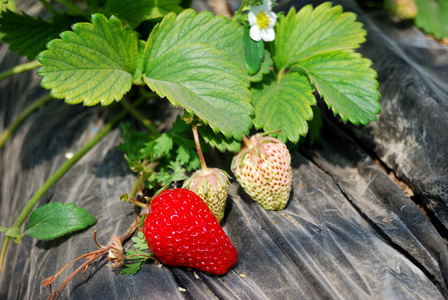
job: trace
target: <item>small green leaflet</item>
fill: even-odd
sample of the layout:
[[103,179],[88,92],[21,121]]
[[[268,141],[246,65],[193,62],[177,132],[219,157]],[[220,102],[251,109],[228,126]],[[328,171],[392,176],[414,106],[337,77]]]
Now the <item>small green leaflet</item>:
[[376,120],[376,115],[380,112],[381,108],[379,102],[380,95],[377,89],[379,83],[374,79],[378,76],[374,70],[370,68],[371,61],[362,57],[359,53],[347,50],[348,51],[336,51],[318,55],[301,62],[299,66],[306,70],[310,78],[325,101],[335,114],[339,114],[344,122],[349,121],[354,124],[368,124],[370,120]]
[[125,255],[128,256],[127,260],[138,260],[137,262],[130,264],[125,264],[125,268],[120,271],[121,274],[128,275],[135,275],[140,269],[142,264],[150,258],[147,256],[152,256],[152,253],[147,252],[143,251],[149,249],[149,248],[142,232],[138,231],[138,237],[132,237],[132,240],[134,243],[133,247],[137,249],[137,251],[133,250],[128,250]]
[[264,52],[264,58],[258,71],[258,72],[250,76],[250,78],[249,78],[251,82],[259,82],[263,79],[263,75],[265,75],[271,73],[271,68],[274,64],[272,59],[271,56],[270,52],[265,49]]
[[200,161],[197,153],[195,144],[192,138],[192,130],[190,125],[188,125],[178,116],[176,120],[173,124],[172,129],[168,132],[164,133],[159,137],[146,143],[140,151],[144,157],[150,158],[153,163],[161,158],[167,161],[173,161],[185,167],[189,171],[196,169],[200,166]]
[[62,204],[64,203],[55,202],[57,203],[50,203],[42,206],[35,210],[31,215],[25,233],[30,236],[42,240],[46,240],[53,239],[78,230],[84,229],[96,223],[95,217],[88,213],[85,209],[78,207],[72,203]]
[[264,58],[264,44],[263,39],[257,42],[250,38],[249,31],[250,29],[248,25],[245,25],[244,28],[243,42],[244,46],[244,50],[246,65],[248,69],[248,74],[252,76],[257,73],[260,68],[262,62]]
[[60,99],[65,98],[67,103],[74,104],[82,102],[88,106],[101,102],[102,106],[110,104],[114,99],[118,101],[131,88],[138,61],[137,36],[128,25],[123,27],[119,19],[112,16],[109,20],[101,14],[93,14],[91,23],[78,23],[72,26],[73,31],[66,31],[61,34],[61,39],[52,40],[47,46],[48,50],[40,53],[38,59],[44,66],[38,71],[38,75],[43,77],[42,84],[43,88],[51,89],[52,96]]
[[428,34],[432,34],[438,39],[448,38],[448,0],[415,0],[416,4],[418,8],[418,13],[415,21],[416,25]]
[[256,128],[263,128],[265,132],[281,130],[276,136],[284,142],[288,141],[297,142],[301,135],[305,135],[308,131],[307,121],[313,117],[311,105],[315,104],[316,100],[313,94],[313,89],[308,80],[306,75],[296,72],[289,72],[278,82],[276,78],[272,74],[264,77],[262,82],[255,84],[252,90],[253,94],[253,101],[255,109],[255,116],[254,123]]
[[121,19],[124,23],[129,25],[134,28],[138,26],[142,21],[161,18],[170,12],[180,13],[182,11],[182,7],[180,7],[181,0],[165,0],[161,1],[155,0],[135,0],[131,1],[115,0],[108,0],[105,5],[105,14],[110,16],[113,15]]
[[133,161],[138,160],[142,160],[146,158],[145,154],[140,151],[148,141],[151,140],[151,134],[144,132],[137,132],[132,130],[130,122],[121,122],[121,131],[122,129],[121,137],[124,142],[119,144],[117,148],[122,151],[126,153],[128,159]]
[[173,105],[182,105],[187,111],[195,114],[216,132],[221,132],[228,138],[233,137],[241,141],[244,134],[248,134],[252,123],[251,116],[253,109],[250,103],[251,95],[248,89],[249,81],[242,51],[242,38],[243,30],[236,22],[232,22],[221,16],[214,16],[207,12],[196,14],[193,10],[188,9],[178,16],[174,14],[168,14],[161,23],[155,27],[148,40],[146,49],[143,69],[145,74],[144,80],[150,88],[158,93],[162,97],[166,96]]
[[134,243],[133,247],[139,250],[145,250],[149,249],[149,248],[146,241],[144,237],[144,234],[140,231],[138,231],[138,236],[136,237],[132,237],[131,239]]
[[58,37],[59,34],[65,30],[68,30],[72,24],[76,22],[76,19],[67,15],[61,15],[55,18],[51,22],[29,16],[24,13],[19,15],[8,10],[2,13],[0,20],[0,32],[4,33],[3,42],[8,43],[12,51],[17,51],[22,56],[26,56],[30,59],[35,59],[39,52],[45,50],[45,45],[51,40]]
[[276,26],[276,38],[272,44],[273,48],[271,52],[275,63],[278,69],[283,69],[310,57],[314,55],[340,49],[349,49],[358,48],[360,43],[365,41],[366,32],[362,27],[362,23],[356,21],[356,14],[348,12],[342,13],[342,7],[339,5],[332,7],[330,3],[326,2],[313,9],[311,5],[305,5],[297,14],[294,8],[290,10],[286,17],[279,17]]
[[197,128],[201,137],[212,147],[217,149],[222,152],[230,151],[231,152],[239,152],[241,148],[241,142],[236,140],[232,138],[228,139],[221,133],[215,134],[212,129],[207,126],[201,126]]

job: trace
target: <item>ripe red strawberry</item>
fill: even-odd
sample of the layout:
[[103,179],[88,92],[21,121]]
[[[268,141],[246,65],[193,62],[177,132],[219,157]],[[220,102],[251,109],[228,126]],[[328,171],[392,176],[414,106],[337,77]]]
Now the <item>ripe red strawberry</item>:
[[219,275],[225,274],[237,261],[237,251],[215,217],[202,199],[193,192],[186,189],[174,189],[163,191],[152,200],[148,214],[143,225],[143,231],[150,249],[153,253],[162,263],[173,266],[184,266]]
[[291,159],[290,154],[285,144],[276,138],[258,134],[253,136],[249,139],[245,138],[245,145],[238,155],[234,157],[231,168],[237,180],[246,192],[255,201],[267,210],[282,210],[286,205],[290,195],[292,180]]
[[225,210],[228,193],[229,185],[230,184],[227,173],[225,171],[215,168],[209,168],[205,169],[201,169],[195,172],[189,179],[184,182],[183,187],[188,189],[194,192],[205,201],[212,213],[216,216],[219,222],[223,219]]

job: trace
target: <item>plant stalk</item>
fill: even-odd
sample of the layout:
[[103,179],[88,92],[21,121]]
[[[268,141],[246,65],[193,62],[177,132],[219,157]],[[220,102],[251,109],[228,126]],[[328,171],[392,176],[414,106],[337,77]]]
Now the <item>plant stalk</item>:
[[17,74],[42,66],[42,64],[36,60],[35,60],[28,62],[14,67],[1,73],[0,74],[0,80],[7,78],[16,74]]
[[232,17],[231,19],[232,21],[236,19],[242,12],[246,6],[246,2],[247,2],[246,0],[242,0],[241,4],[239,8]]
[[160,135],[159,131],[157,129],[149,119],[148,119],[133,106],[127,99],[124,98],[120,101],[124,107],[148,129],[155,137],[159,137]]
[[[103,129],[91,140],[75,153],[73,157],[65,162],[40,188],[32,197],[24,208],[14,224],[9,230],[9,232],[20,232],[20,228],[42,196],[46,193],[51,186],[55,183],[85,154],[92,148],[114,128],[129,112],[126,110],[116,116],[115,118],[105,125]],[[6,252],[6,248],[9,242],[9,237],[18,238],[21,236],[11,236],[7,235],[2,248],[0,259],[0,270],[1,270]],[[137,101],[135,105],[141,104],[146,99],[142,98]]]
[[4,146],[7,141],[11,136],[30,115],[36,110],[43,106],[48,102],[54,98],[50,95],[46,95],[38,99],[26,107],[14,121],[4,130],[0,136],[0,150]]
[[198,153],[200,159],[201,165],[203,171],[207,171],[208,170],[204,157],[200,144],[199,137],[196,125],[192,125],[193,133],[194,138],[197,149],[197,153]]
[[2,273],[2,271],[4,260],[6,253],[7,248],[9,244],[10,238],[11,237],[6,236],[5,239],[4,244],[3,242],[2,248],[0,254],[0,277]]

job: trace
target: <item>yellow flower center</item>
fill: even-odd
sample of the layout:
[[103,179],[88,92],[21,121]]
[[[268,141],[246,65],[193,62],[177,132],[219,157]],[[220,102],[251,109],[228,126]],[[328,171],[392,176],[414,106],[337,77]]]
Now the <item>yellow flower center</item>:
[[268,28],[269,20],[269,18],[265,11],[261,11],[263,12],[258,13],[256,18],[257,20],[257,26],[261,29],[263,29]]

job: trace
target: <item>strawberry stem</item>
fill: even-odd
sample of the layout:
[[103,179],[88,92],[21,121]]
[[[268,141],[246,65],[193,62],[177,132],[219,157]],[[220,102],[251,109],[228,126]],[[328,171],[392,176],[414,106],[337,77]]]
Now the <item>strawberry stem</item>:
[[197,130],[197,126],[196,125],[192,125],[194,139],[196,144],[198,154],[200,159],[201,165],[203,171],[207,171],[208,170],[201,148],[199,139],[199,135]]

